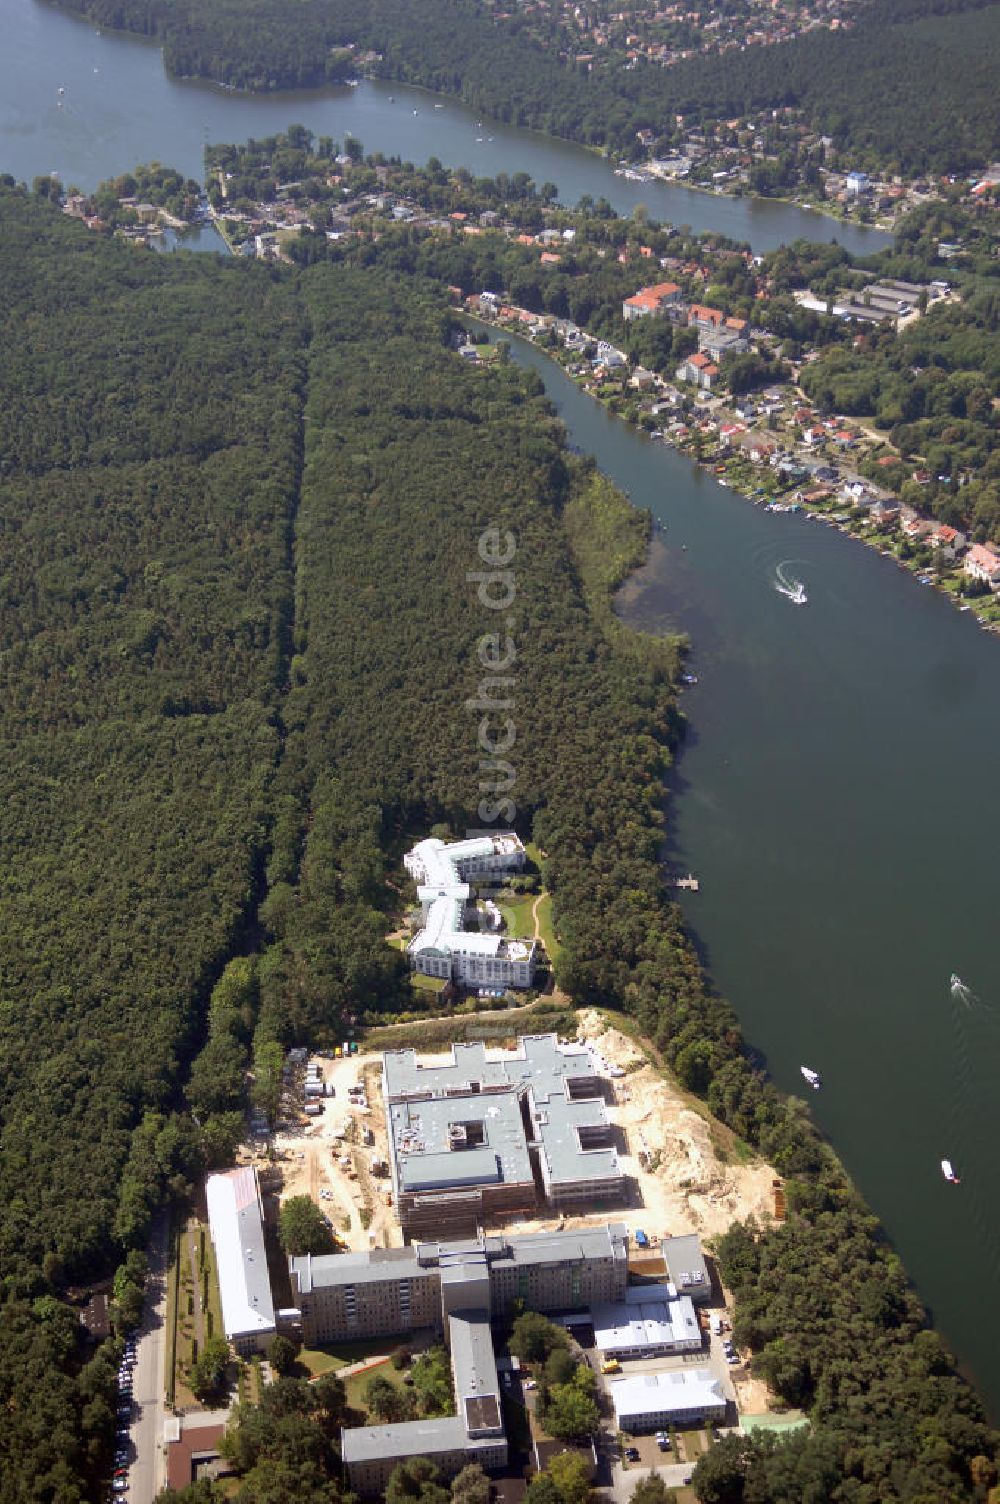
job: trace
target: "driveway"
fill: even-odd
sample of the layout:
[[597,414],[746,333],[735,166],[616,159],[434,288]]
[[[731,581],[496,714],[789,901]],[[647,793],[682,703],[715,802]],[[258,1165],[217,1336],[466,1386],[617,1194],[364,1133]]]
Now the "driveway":
[[166,1484],[165,1452],[163,1445],[165,1410],[164,1377],[165,1354],[166,1274],[169,1246],[169,1214],[161,1211],[154,1220],[149,1249],[149,1277],[143,1320],[137,1334],[137,1352],[133,1378],[133,1419],[131,1427],[132,1458],[129,1469],[128,1504],[150,1504]]

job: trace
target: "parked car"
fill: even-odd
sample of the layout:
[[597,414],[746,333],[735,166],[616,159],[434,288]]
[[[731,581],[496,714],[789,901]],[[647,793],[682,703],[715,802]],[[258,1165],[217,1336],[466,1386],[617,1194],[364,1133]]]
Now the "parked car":
[[624,1455],[626,1460],[631,1461],[636,1461],[640,1460],[640,1452],[635,1446],[630,1446],[625,1449]]

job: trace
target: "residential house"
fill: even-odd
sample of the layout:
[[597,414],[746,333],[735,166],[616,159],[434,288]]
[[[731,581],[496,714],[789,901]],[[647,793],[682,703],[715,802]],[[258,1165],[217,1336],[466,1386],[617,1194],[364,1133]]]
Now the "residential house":
[[946,557],[953,559],[965,548],[967,540],[963,534],[949,525],[940,523],[932,526],[928,539],[930,546]]
[[710,391],[714,380],[719,375],[718,366],[703,352],[698,352],[679,365],[675,373],[676,379],[696,386],[703,390]]
[[676,283],[664,282],[640,289],[637,293],[625,300],[622,305],[622,316],[626,322],[662,313],[670,306],[679,305],[681,298],[681,289]]
[[900,513],[900,504],[894,500],[879,498],[869,510],[869,516],[872,522],[876,527],[883,528],[890,527],[898,520]]
[[1000,589],[1000,553],[990,544],[973,544],[966,555],[963,565],[964,572],[973,579],[984,582],[993,590]]

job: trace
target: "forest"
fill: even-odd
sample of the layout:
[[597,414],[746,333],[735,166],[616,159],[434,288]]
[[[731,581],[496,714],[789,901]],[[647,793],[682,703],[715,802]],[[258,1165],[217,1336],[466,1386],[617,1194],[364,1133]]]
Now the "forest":
[[[278,268],[148,255],[91,234],[13,187],[0,190],[0,265],[5,287],[0,503],[4,878],[0,935],[3,1047],[0,1356],[0,1495],[5,1503],[96,1498],[113,1428],[111,1348],[85,1349],[67,1288],[121,1266],[122,1307],[155,1206],[187,1195],[194,1178],[232,1152],[250,1062],[259,1105],[268,1110],[286,1044],[337,1039],[350,1021],[396,1011],[406,988],[400,957],[383,939],[399,900],[399,854],[418,832],[512,822],[540,845],[563,948],[558,978],[577,1003],[615,1007],[635,1019],[682,1082],[787,1178],[790,1219],[778,1233],[736,1229],[723,1254],[727,1277],[740,1291],[739,1328],[779,1393],[811,1410],[813,1431],[792,1446],[750,1446],[733,1459],[729,1497],[774,1500],[986,1497],[998,1446],[977,1401],[932,1333],[893,1252],[801,1108],[767,1083],[728,1005],[708,989],[678,911],[661,887],[663,775],[682,728],[674,700],[679,644],[625,633],[609,608],[610,591],[643,554],[648,522],[569,450],[537,381],[508,364],[472,370],[451,353],[451,313],[431,283],[374,268]],[[239,1498],[334,1497],[336,1388],[306,1396],[292,1386],[248,1420]],[[499,631],[483,576],[500,552],[512,731],[501,755],[482,746],[483,644]]]
[[[60,0],[99,24],[158,38],[171,74],[207,78],[246,90],[318,86],[369,69],[381,76],[460,96],[482,113],[623,154],[635,153],[637,129],[651,130],[662,145],[675,136],[677,113],[686,125],[778,108],[800,109],[808,125],[865,166],[906,173],[961,173],[1000,154],[1000,113],[995,82],[1000,61],[1000,5],[981,0],[872,0],[852,31],[817,30],[784,44],[689,58],[665,70],[653,62],[612,66],[591,74],[523,35],[516,18],[498,19],[479,0],[299,0],[292,28],[281,0]],[[364,65],[357,59],[367,51],[376,54]]]

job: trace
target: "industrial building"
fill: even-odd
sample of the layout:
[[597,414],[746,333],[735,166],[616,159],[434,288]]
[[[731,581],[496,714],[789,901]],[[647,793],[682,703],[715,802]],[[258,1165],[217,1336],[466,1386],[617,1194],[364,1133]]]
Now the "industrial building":
[[365,1495],[383,1495],[393,1469],[403,1460],[414,1457],[428,1457],[444,1477],[452,1476],[473,1461],[489,1471],[505,1467],[508,1455],[507,1441],[503,1426],[498,1375],[488,1317],[479,1311],[449,1316],[447,1328],[457,1412],[455,1416],[341,1430],[342,1456],[352,1490]]
[[649,1433],[668,1425],[724,1418],[727,1402],[721,1382],[708,1367],[669,1371],[624,1378],[611,1382],[608,1387],[614,1408],[617,1429],[633,1434]]
[[622,1223],[597,1227],[515,1237],[481,1236],[469,1241],[425,1242],[402,1248],[291,1258],[290,1264],[293,1298],[301,1316],[303,1341],[309,1346],[428,1330],[444,1335],[447,1317],[458,1311],[480,1310],[491,1316],[506,1316],[519,1304],[540,1312],[579,1309],[624,1302],[628,1285],[628,1231]]
[[225,1335],[240,1356],[266,1351],[277,1330],[265,1249],[262,1204],[256,1171],[248,1167],[209,1176],[205,1185],[211,1238],[216,1261]]
[[702,1350],[702,1334],[691,1298],[669,1299],[663,1297],[664,1286],[629,1287],[624,1303],[594,1305],[592,1313],[595,1344],[605,1357],[623,1359],[650,1357]]
[[693,1234],[662,1238],[661,1252],[665,1262],[669,1282],[674,1286],[679,1296],[688,1296],[696,1305],[710,1301],[712,1290],[711,1281],[698,1236]]
[[489,1052],[482,1043],[455,1044],[440,1064],[420,1064],[413,1050],[388,1051],[383,1058],[383,1083],[394,1194],[405,1237],[443,1231],[456,1236],[473,1235],[484,1222],[535,1210],[540,1185],[544,1201],[555,1207],[612,1204],[621,1200],[626,1185],[605,1106],[606,1085],[587,1046],[561,1045],[554,1033],[520,1038],[517,1050]]
[[420,973],[476,987],[508,986],[531,987],[534,977],[537,946],[533,939],[509,939],[498,930],[466,929],[466,916],[475,880],[486,880],[522,869],[525,859],[523,844],[514,832],[504,832],[452,843],[433,838],[423,840],[404,856],[404,867],[417,883],[417,895],[422,911],[421,928],[406,948],[411,968]]

